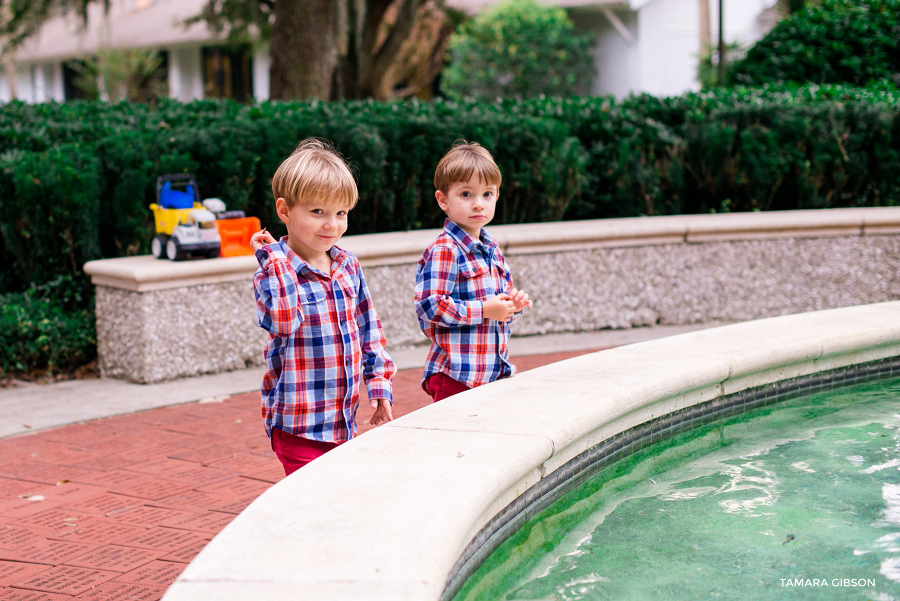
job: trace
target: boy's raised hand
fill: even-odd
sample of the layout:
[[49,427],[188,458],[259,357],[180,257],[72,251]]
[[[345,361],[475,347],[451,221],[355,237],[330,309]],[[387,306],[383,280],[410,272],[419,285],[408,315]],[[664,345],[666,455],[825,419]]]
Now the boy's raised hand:
[[516,312],[521,311],[527,308],[533,307],[533,302],[529,299],[529,295],[523,291],[513,288],[510,294],[510,298],[514,303]]
[[377,425],[382,422],[393,421],[391,403],[386,399],[371,399],[370,404],[375,411],[370,420],[370,425]]
[[272,235],[265,229],[255,233],[251,236],[250,243],[253,250],[255,251],[268,244],[275,243],[276,241]]
[[516,310],[516,305],[509,294],[503,293],[492,297],[484,301],[484,317],[503,322],[509,322]]

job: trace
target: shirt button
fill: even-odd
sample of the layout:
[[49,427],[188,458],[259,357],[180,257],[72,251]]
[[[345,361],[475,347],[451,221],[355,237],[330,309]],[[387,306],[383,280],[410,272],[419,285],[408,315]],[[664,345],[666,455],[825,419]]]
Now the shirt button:
[[307,296],[307,300],[311,301],[315,299],[315,295],[313,294],[308,294]]

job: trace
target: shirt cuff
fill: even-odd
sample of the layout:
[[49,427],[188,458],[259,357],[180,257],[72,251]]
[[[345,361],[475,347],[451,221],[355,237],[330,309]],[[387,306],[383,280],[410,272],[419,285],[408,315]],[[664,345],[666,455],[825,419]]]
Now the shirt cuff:
[[371,378],[367,382],[367,391],[370,399],[383,398],[388,400],[393,407],[392,387],[389,379],[379,376]]
[[474,301],[468,305],[469,319],[469,323],[473,325],[481,324],[484,320],[484,301]]
[[268,244],[255,251],[254,254],[261,268],[264,267],[268,260],[273,259],[286,259],[286,255],[281,248],[273,244]]

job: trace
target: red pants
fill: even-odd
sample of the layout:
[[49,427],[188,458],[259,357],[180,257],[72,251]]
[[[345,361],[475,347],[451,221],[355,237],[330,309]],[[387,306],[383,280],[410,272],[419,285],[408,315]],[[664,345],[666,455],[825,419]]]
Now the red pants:
[[468,386],[456,380],[441,372],[430,375],[426,380],[425,384],[427,391],[432,396],[434,403],[451,396],[470,389]]
[[332,443],[313,440],[289,434],[275,427],[272,431],[272,448],[283,465],[286,476],[329,451],[337,447],[341,443]]

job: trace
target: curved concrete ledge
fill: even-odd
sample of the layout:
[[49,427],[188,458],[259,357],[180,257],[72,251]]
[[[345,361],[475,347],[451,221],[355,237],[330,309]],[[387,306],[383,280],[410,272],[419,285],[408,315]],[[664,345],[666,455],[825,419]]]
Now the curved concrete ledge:
[[163,601],[268,599],[272,600],[321,599],[439,599],[457,560],[473,538],[496,514],[569,460],[602,441],[650,419],[753,386],[900,355],[900,301],[763,319],[627,346],[571,359],[467,392],[394,421],[336,449],[265,492],[217,536],[187,568],[166,594]]

